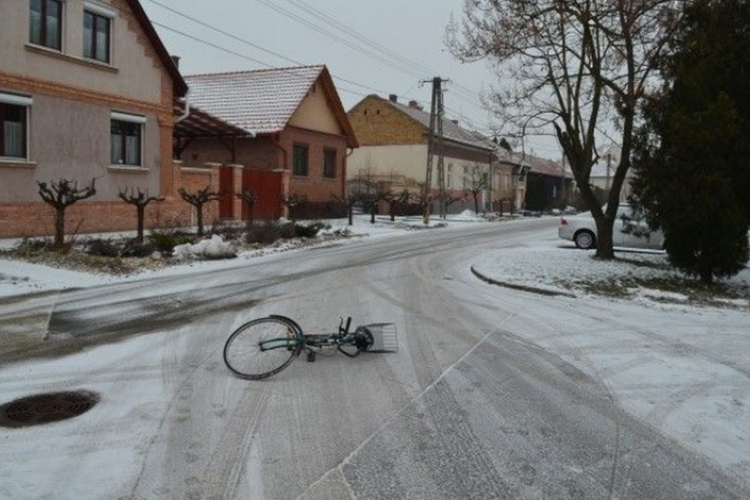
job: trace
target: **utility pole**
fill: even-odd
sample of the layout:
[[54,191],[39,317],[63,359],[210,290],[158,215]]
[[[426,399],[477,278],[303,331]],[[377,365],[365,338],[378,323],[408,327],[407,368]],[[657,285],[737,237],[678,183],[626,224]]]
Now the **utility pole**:
[[[428,153],[426,171],[426,177],[423,195],[426,203],[428,199],[432,184],[432,168],[435,154],[437,149],[437,155],[438,185],[440,196],[440,216],[445,219],[446,211],[445,188],[444,155],[443,148],[443,120],[444,112],[442,83],[448,81],[439,77],[435,77],[431,80],[432,86],[432,94],[430,120],[430,130],[428,142]],[[430,81],[426,81],[423,83],[429,83]]]

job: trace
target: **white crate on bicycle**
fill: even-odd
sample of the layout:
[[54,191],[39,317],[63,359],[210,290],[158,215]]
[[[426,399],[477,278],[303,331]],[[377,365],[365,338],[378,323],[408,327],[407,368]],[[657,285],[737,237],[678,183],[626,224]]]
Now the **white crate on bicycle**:
[[366,350],[370,352],[398,352],[397,330],[395,323],[373,323],[375,324],[362,325],[357,328],[358,333],[361,329],[367,331],[371,335],[372,343]]

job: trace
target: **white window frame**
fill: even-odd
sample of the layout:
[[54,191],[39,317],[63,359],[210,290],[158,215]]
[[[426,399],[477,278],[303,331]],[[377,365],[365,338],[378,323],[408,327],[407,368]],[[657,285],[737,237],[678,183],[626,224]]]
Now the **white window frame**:
[[0,103],[24,107],[26,111],[25,129],[25,144],[26,146],[25,157],[12,157],[0,156],[0,161],[15,161],[22,160],[29,161],[31,157],[30,152],[31,148],[30,133],[31,126],[30,119],[30,110],[33,103],[33,98],[29,96],[0,92]]
[[0,92],[0,102],[7,104],[22,106],[30,107],[33,103],[33,98],[28,96]]
[[132,123],[145,124],[147,123],[147,117],[140,115],[136,115],[122,112],[112,111],[111,114],[111,119],[114,120],[123,121]]
[[106,7],[99,4],[94,3],[86,1],[84,4],[84,11],[88,11],[92,13],[113,19],[118,15],[116,11]]
[[[85,14],[87,12],[110,19],[109,20],[108,60],[107,62],[101,61],[95,58],[89,58],[87,57],[84,59],[98,62],[98,63],[112,66],[114,63],[114,44],[115,18],[118,16],[116,11],[98,4],[86,1],[83,8],[84,18],[80,19],[84,24]],[[96,36],[95,32],[92,36]]]
[[[121,164],[113,164],[111,160],[111,149],[110,152],[110,165],[113,167],[135,169],[141,168],[142,169],[146,168],[144,164],[145,132],[145,124],[147,123],[147,119],[145,116],[115,111],[110,112],[110,129],[113,120],[117,121],[133,123],[140,125],[140,139],[139,143],[140,147],[139,156],[139,165]],[[110,142],[111,140],[111,130],[110,132]],[[110,143],[110,149],[112,146]]]

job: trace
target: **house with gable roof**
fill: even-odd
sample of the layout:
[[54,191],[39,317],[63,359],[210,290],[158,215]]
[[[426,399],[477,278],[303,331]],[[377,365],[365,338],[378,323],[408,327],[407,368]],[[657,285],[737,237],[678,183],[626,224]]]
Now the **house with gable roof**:
[[184,170],[172,160],[174,125],[187,117],[178,99],[186,94],[187,86],[175,63],[163,45],[138,0],[0,0],[0,148],[0,236],[43,235],[52,233],[52,209],[39,198],[37,183],[66,179],[84,185],[96,178],[96,196],[72,205],[67,212],[66,227],[82,232],[134,229],[136,224],[135,210],[117,197],[121,190],[131,189],[165,197],[165,202],[147,211],[167,223],[179,217],[189,222],[190,208],[176,194],[179,187],[218,184],[218,172]]
[[293,195],[304,198],[306,202],[295,210],[298,217],[331,216],[336,197],[344,197],[348,156],[358,143],[328,69],[321,65],[186,76],[190,89],[190,105],[245,132],[243,136],[219,137],[209,135],[188,137],[177,144],[178,156],[185,167],[202,168],[209,162],[220,165],[220,190],[225,194],[220,206],[221,219],[246,219],[250,208],[233,194],[244,190],[254,192],[257,198],[252,208],[254,218],[275,218],[289,213],[284,201]]
[[[430,116],[415,100],[403,105],[394,94],[387,99],[371,94],[351,108],[348,115],[360,143],[360,148],[353,153],[350,159],[347,177],[351,184],[366,183],[388,187],[392,192],[406,190],[415,194],[421,192],[426,180],[426,173],[430,132]],[[443,119],[443,143],[445,188],[449,195],[455,198],[465,197],[477,168],[486,179],[486,188],[482,191],[480,208],[500,210],[503,201],[509,202],[523,195],[523,179],[518,168],[514,169],[512,163],[500,163],[496,146],[492,141],[478,133],[461,127],[457,121]],[[438,193],[437,153],[433,161],[430,191],[434,194]],[[449,210],[461,210],[464,206],[473,208],[473,203],[454,204]]]
[[564,168],[562,163],[557,162],[530,154],[522,154],[522,158],[529,166],[527,177],[527,190],[525,198],[525,209],[536,212],[544,212],[554,209],[563,209],[569,204],[574,195],[575,184],[573,175],[570,171]]

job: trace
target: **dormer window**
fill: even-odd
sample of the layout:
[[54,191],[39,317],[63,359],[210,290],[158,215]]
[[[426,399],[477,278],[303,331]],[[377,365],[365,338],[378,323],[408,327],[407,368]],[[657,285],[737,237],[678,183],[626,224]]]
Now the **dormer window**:
[[62,4],[60,0],[30,0],[30,33],[29,37],[30,43],[41,46],[60,51],[62,50]]

